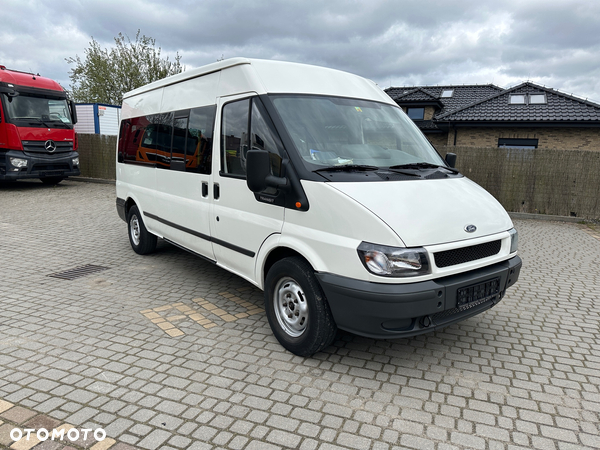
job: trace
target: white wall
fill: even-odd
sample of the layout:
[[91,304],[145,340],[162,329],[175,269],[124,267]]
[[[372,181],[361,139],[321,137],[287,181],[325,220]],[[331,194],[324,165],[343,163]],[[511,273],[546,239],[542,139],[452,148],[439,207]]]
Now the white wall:
[[74,127],[75,131],[82,134],[95,134],[94,115],[94,105],[90,104],[76,104],[75,107],[76,107],[77,117],[78,120]]
[[118,133],[120,121],[120,108],[113,106],[108,106],[98,105],[98,109],[100,128],[100,134],[109,135],[117,135]]

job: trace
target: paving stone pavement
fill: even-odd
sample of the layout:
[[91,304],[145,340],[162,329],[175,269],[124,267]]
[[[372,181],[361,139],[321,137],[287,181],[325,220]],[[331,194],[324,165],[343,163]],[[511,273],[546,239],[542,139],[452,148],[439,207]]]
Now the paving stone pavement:
[[[494,309],[433,334],[402,340],[372,340],[340,331],[333,345],[311,358],[300,358],[283,350],[272,335],[262,308],[262,293],[247,282],[162,241],[154,255],[140,256],[131,251],[125,225],[116,214],[114,185],[67,181],[53,188],[32,180],[0,185],[0,405],[0,445],[32,449],[31,443],[2,441],[4,431],[38,417],[36,424],[106,430],[105,442],[77,442],[74,448],[149,449],[374,449],[478,449],[487,450],[600,448],[600,340],[598,336],[600,287],[600,235],[583,225],[529,220],[516,221],[524,264],[520,281]],[[90,264],[106,269],[71,280],[48,276]],[[32,448],[57,449],[70,446],[45,440]]]

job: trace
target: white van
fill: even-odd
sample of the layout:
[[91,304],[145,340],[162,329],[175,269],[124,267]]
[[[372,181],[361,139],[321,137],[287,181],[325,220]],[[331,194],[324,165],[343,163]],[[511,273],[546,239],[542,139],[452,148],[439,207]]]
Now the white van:
[[138,254],[152,253],[159,237],[236,274],[264,290],[266,315],[277,339],[287,350],[304,357],[330,345],[338,328],[373,338],[407,337],[431,331],[482,312],[497,304],[519,275],[521,260],[517,255],[517,234],[507,213],[490,194],[455,170],[452,153],[444,160],[397,105],[372,81],[336,70],[293,63],[235,58],[181,73],[129,92],[124,98],[117,154],[117,207],[120,217],[128,223],[130,243]]

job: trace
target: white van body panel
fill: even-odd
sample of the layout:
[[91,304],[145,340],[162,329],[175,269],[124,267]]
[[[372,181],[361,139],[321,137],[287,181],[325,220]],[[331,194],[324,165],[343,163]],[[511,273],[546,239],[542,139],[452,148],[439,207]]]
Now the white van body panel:
[[316,271],[339,274],[356,279],[369,280],[369,275],[359,259],[357,248],[362,241],[376,242],[394,246],[404,247],[404,243],[392,229],[379,218],[358,202],[330,186],[330,183],[314,182],[303,180],[302,184],[310,204],[309,213],[287,209],[280,245],[292,248],[307,258]]
[[[460,178],[433,180],[395,181],[364,183],[328,183],[334,188],[354,199],[390,226],[400,237],[407,247],[426,246],[459,241],[486,236],[505,231],[513,227],[512,221],[504,209],[492,195],[464,176]],[[473,224],[478,228],[474,233],[467,233],[464,227]],[[384,242],[373,242],[380,244],[388,244]]]
[[212,105],[216,103],[216,94],[219,84],[221,73],[218,72],[195,78],[186,83],[185,89],[181,89],[180,85],[170,85],[163,88],[162,100],[161,107],[163,111],[174,111],[208,105]]
[[366,99],[390,104],[397,106],[395,102],[372,81],[344,72],[332,69],[295,63],[283,63],[278,61],[258,60],[252,60],[252,67],[262,82],[266,92],[271,93],[291,93],[347,97],[350,92],[354,98]]
[[[262,60],[250,60],[243,58],[234,59],[192,70],[155,82],[124,94],[122,117],[126,118],[172,110],[203,105],[210,97],[215,104],[215,98],[252,92],[259,94],[270,93],[280,93],[326,95],[346,97],[352,92],[352,97],[370,100],[396,105],[374,82],[349,73],[327,68],[296,63]],[[180,83],[185,80],[185,89]]]

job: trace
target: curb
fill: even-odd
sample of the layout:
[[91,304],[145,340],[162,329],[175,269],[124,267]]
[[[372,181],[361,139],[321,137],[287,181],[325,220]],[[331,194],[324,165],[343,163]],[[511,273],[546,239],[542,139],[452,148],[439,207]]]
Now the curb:
[[86,182],[102,184],[114,184],[117,182],[114,180],[102,179],[76,176],[74,177],[72,176],[67,178],[67,180],[77,181],[80,182]]
[[581,218],[565,216],[553,215],[538,214],[530,213],[512,212],[508,212],[509,216],[514,219],[531,220],[554,221],[562,222],[579,223],[585,220]]

